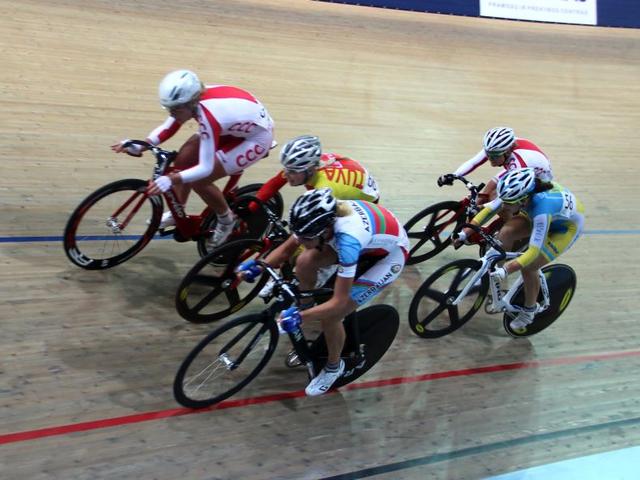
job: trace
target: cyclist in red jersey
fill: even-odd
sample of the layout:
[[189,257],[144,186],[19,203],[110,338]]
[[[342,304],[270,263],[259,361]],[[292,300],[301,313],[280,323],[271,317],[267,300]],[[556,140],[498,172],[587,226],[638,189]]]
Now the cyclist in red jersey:
[[[160,104],[169,112],[169,116],[164,123],[152,131],[147,138],[148,143],[158,145],[170,138],[191,118],[199,123],[199,132],[188,139],[179,151],[175,166],[182,171],[158,178],[148,186],[148,193],[152,195],[167,191],[174,185],[180,201],[185,204],[191,187],[217,215],[216,228],[210,240],[211,246],[218,246],[227,240],[235,225],[235,219],[220,189],[211,182],[227,176],[239,178],[244,170],[268,155],[273,141],[273,121],[264,106],[250,93],[237,87],[221,85],[203,85],[195,73],[187,70],[177,70],[164,77],[159,87]],[[161,227],[172,225],[173,221],[168,211],[163,217]],[[131,154],[140,156],[143,149],[137,146],[131,146],[126,149]],[[123,141],[110,147],[117,153],[124,152]]]

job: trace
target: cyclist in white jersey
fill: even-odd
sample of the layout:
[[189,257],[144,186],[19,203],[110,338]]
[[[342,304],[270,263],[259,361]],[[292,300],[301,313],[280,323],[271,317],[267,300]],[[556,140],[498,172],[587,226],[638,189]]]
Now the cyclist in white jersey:
[[[454,176],[466,176],[488,160],[493,167],[503,167],[501,171],[490,180],[478,197],[478,205],[482,205],[496,197],[496,187],[500,179],[509,172],[520,169],[527,168],[534,169],[536,177],[543,181],[548,182],[553,179],[553,173],[549,159],[539,147],[529,140],[515,137],[514,130],[508,127],[495,127],[486,132],[483,139],[483,149],[471,159],[464,163],[452,174],[446,174],[439,177],[437,182],[439,186],[452,185]],[[500,229],[508,235],[522,237],[528,235],[529,223],[520,215],[515,215],[508,211],[500,210],[499,215],[505,223]]]
[[[296,242],[292,244],[283,244],[266,257],[266,262],[277,268],[291,256],[300,244],[306,248],[299,256],[296,263],[296,273],[302,290],[314,288],[318,269],[338,263],[338,271],[332,298],[325,303],[302,310],[292,306],[280,314],[279,323],[283,331],[294,332],[303,321],[320,321],[327,342],[328,354],[327,366],[309,383],[305,391],[310,396],[320,395],[328,391],[344,370],[344,363],[340,357],[346,336],[342,322],[345,316],[372,299],[399,276],[403,268],[409,247],[408,237],[401,224],[390,211],[381,206],[361,200],[337,202],[329,188],[309,191],[297,199],[291,208],[290,223]],[[253,280],[262,272],[252,259],[239,266],[238,272],[246,280]],[[358,259],[363,256],[380,257],[373,266],[356,278],[356,270]]]
[[465,176],[472,172],[487,161],[494,167],[500,167],[504,169],[491,179],[481,193],[481,203],[494,199],[496,186],[500,178],[510,171],[523,168],[534,168],[537,177],[544,181],[553,181],[553,173],[549,159],[539,147],[527,139],[515,137],[514,130],[508,127],[495,127],[486,132],[483,139],[483,149],[470,159],[459,166],[457,170],[451,174],[440,175],[437,182],[439,186],[452,185],[454,176]]
[[[239,177],[242,171],[268,155],[273,141],[273,122],[264,106],[250,93],[237,87],[221,85],[204,86],[195,73],[187,70],[178,70],[168,74],[161,82],[159,88],[160,103],[169,112],[169,116],[164,123],[152,131],[146,139],[151,145],[158,145],[172,137],[184,123],[193,118],[199,123],[199,132],[187,140],[180,150],[174,165],[182,171],[159,177],[149,185],[148,194],[156,194],[167,191],[174,184],[179,201],[185,204],[191,187],[217,215],[216,228],[211,239],[212,246],[220,245],[229,237],[235,224],[235,219],[220,189],[211,182],[227,176]],[[161,228],[175,224],[168,211],[162,218]],[[139,156],[143,149],[138,146],[129,146],[127,152]],[[117,153],[124,152],[123,141],[110,147]]]

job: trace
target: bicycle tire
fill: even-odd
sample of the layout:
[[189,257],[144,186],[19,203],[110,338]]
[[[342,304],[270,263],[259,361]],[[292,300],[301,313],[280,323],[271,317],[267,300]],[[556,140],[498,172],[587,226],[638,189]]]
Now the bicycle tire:
[[[160,223],[163,207],[161,198],[157,196],[146,196],[145,192],[148,182],[140,179],[124,179],[106,185],[93,192],[81,202],[71,215],[64,230],[63,245],[66,254],[70,261],[79,267],[89,270],[106,269],[127,261],[141,251],[151,240],[158,229]],[[126,222],[125,230],[120,231],[119,225],[113,225],[113,214],[124,207],[118,218]],[[111,226],[106,222],[112,222]]]
[[[414,265],[425,261],[433,257],[448,247],[451,243],[450,235],[455,228],[459,228],[465,220],[464,212],[461,212],[461,201],[444,201],[430,206],[413,216],[404,226],[409,238],[412,243],[406,265]],[[440,238],[444,232],[444,238]]]
[[[364,362],[358,360],[356,354],[359,346],[355,345],[353,331],[353,317],[346,317],[344,327],[347,335],[341,356],[345,363],[345,373],[333,384],[332,389],[340,387],[352,382],[363,375],[370,369],[382,358],[393,342],[399,327],[399,316],[397,310],[389,305],[374,305],[357,312],[360,341],[364,354]],[[326,365],[327,355],[326,343],[323,332],[313,342],[310,348],[315,371],[318,372]]]
[[[546,310],[537,314],[532,323],[523,329],[515,330],[511,328],[510,323],[514,318],[506,313],[503,316],[503,325],[506,332],[513,337],[524,337],[533,335],[547,328],[565,311],[574,295],[577,284],[577,277],[574,270],[569,266],[565,264],[553,264],[542,267],[542,271],[545,275],[549,289],[550,305]],[[524,303],[524,286],[521,284],[514,294],[511,301],[511,305],[522,306]],[[543,298],[542,292],[540,292],[537,301],[542,302]]]
[[193,323],[209,323],[223,318],[238,311],[255,298],[268,279],[266,275],[262,275],[256,283],[238,282],[235,273],[235,269],[242,261],[263,256],[264,240],[246,239],[231,242],[215,249],[196,263],[185,276],[178,287],[175,298],[176,309],[183,318]]
[[[189,408],[205,408],[220,402],[240,391],[260,373],[272,356],[276,348],[279,337],[276,322],[262,314],[253,314],[238,318],[226,323],[206,336],[190,352],[180,366],[176,374],[173,385],[174,397],[179,404]],[[199,377],[205,381],[211,381],[212,385],[205,391],[202,383],[196,384]],[[228,382],[223,382],[219,376],[213,378],[216,372],[230,377]],[[241,363],[233,368],[228,367],[242,357]],[[239,373],[239,368],[247,366],[248,373]],[[268,335],[268,341],[265,345],[261,341]],[[211,355],[212,360],[208,359],[207,355]],[[223,353],[227,358],[222,358]],[[249,366],[249,360],[253,361]]]
[[[229,241],[244,239],[257,239],[262,237],[269,224],[269,220],[265,212],[261,209],[253,212],[246,208],[239,209],[238,207],[243,205],[242,198],[253,197],[264,184],[256,183],[240,187],[235,193],[235,201],[229,203],[230,208],[238,218],[240,226],[231,236]],[[277,192],[273,197],[266,202],[267,206],[281,219],[284,204],[280,192]],[[214,231],[217,220],[217,216],[212,211],[204,220],[201,225],[202,231]],[[206,256],[211,250],[207,245],[208,236],[204,235],[197,239],[197,246],[200,257]]]
[[[417,335],[423,338],[438,338],[453,332],[470,320],[481,306],[485,299],[489,289],[489,280],[486,274],[481,278],[479,285],[471,289],[461,305],[448,305],[447,302],[453,300],[461,292],[465,285],[464,281],[474,275],[481,267],[481,261],[470,259],[462,259],[450,263],[436,270],[419,288],[411,301],[408,318],[411,330]],[[433,305],[428,304],[433,301]]]

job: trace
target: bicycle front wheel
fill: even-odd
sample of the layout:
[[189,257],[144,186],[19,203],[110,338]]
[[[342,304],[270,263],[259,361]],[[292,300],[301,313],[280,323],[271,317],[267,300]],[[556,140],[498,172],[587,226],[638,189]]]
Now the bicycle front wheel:
[[83,200],[70,217],[65,228],[63,241],[65,253],[71,262],[80,267],[90,270],[110,268],[131,258],[141,251],[152,239],[158,228],[162,213],[162,201],[158,196],[146,196],[147,182],[139,179],[125,179],[103,186]]
[[175,301],[177,311],[183,318],[193,323],[207,323],[218,320],[238,311],[254,298],[267,281],[267,275],[263,275],[256,283],[242,282],[238,280],[235,271],[236,267],[242,262],[252,258],[255,259],[263,255],[264,244],[263,240],[253,240],[249,239],[233,241],[215,249],[196,263],[183,279],[177,290]]
[[488,276],[484,275],[472,285],[467,294],[456,306],[452,304],[482,265],[478,260],[465,259],[452,262],[435,271],[419,288],[411,302],[409,312],[409,325],[412,331],[417,335],[424,338],[437,338],[448,334],[459,328],[473,317],[484,301],[489,288]]
[[275,351],[279,336],[276,322],[260,313],[237,318],[225,324],[208,335],[190,352],[181,365],[176,375],[173,386],[175,399],[182,405],[189,408],[204,408],[215,404],[235,394],[255,378],[265,366]]
[[411,248],[405,265],[413,265],[427,260],[433,257],[449,246],[451,242],[451,235],[455,228],[459,227],[464,221],[464,214],[460,202],[454,201],[445,201],[430,206],[418,213],[407,222],[404,227],[411,242]]

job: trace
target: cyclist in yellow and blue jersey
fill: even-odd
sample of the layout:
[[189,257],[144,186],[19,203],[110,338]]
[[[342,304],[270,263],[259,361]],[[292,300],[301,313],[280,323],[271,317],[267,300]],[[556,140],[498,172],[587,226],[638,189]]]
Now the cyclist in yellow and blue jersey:
[[[510,273],[521,271],[524,283],[525,300],[524,307],[510,325],[514,330],[524,328],[532,322],[537,308],[536,302],[540,288],[538,271],[541,267],[554,260],[571,247],[582,233],[584,221],[584,206],[569,190],[554,182],[545,182],[536,178],[534,169],[528,168],[511,171],[500,179],[497,188],[497,197],[486,205],[473,219],[471,223],[479,225],[483,224],[499,211],[504,211],[512,215],[520,213],[529,220],[528,228],[524,229],[502,229],[497,235],[507,250],[512,249],[514,243],[518,240],[529,237],[529,246],[522,255],[497,268],[493,274],[502,280]],[[463,229],[457,241],[463,241],[473,232],[469,229]]]

